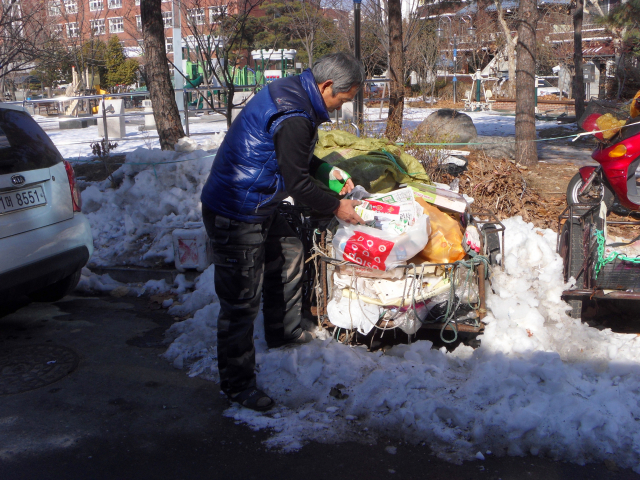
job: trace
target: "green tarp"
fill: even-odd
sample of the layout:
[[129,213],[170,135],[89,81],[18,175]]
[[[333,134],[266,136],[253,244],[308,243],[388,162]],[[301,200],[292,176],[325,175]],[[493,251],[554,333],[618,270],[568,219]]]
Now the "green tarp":
[[369,193],[387,192],[396,188],[398,184],[411,181],[428,184],[432,183],[419,161],[410,155],[404,152],[402,148],[383,138],[361,138],[346,132],[338,130],[319,131],[319,139],[314,152],[316,156],[331,164],[344,170],[350,174],[355,185],[362,185]]

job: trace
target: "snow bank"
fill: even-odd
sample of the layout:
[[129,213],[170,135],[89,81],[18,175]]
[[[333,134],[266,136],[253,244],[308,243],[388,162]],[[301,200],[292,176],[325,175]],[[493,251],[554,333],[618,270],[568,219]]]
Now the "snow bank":
[[178,144],[175,152],[139,148],[127,154],[125,162],[113,175],[119,185],[115,190],[109,180],[91,185],[82,192],[83,210],[90,222],[94,239],[95,252],[91,260],[91,265],[128,265],[151,266],[173,262],[172,229],[184,227],[188,222],[201,222],[200,193],[209,173],[217,149],[223,138],[223,134],[215,134],[200,145],[193,140],[183,139]]
[[[480,349],[461,346],[451,353],[434,349],[428,340],[397,346],[386,352],[368,353],[365,348],[344,346],[323,335],[312,343],[295,348],[267,350],[262,331],[262,316],[257,319],[256,338],[259,386],[275,398],[279,406],[265,415],[233,406],[225,413],[255,429],[268,428],[274,432],[266,445],[288,451],[298,449],[308,441],[373,441],[379,432],[412,442],[428,444],[440,457],[455,461],[476,458],[477,452],[490,450],[495,454],[521,455],[528,453],[581,463],[611,459],[621,466],[640,470],[640,404],[640,341],[637,336],[595,330],[564,314],[568,307],[559,297],[563,289],[561,260],[555,253],[555,232],[536,230],[519,217],[505,221],[506,231],[505,272],[495,270],[487,302],[493,313],[486,318],[487,325]],[[216,317],[219,310],[211,280],[213,267],[203,274],[210,280],[198,282],[195,293],[181,296],[182,312],[200,307],[208,296],[213,302],[196,311],[193,318],[177,324],[169,332],[175,339],[165,356],[177,366],[189,364],[189,373],[215,378]]]
[[[428,444],[439,456],[455,461],[477,458],[477,452],[490,450],[499,455],[539,454],[580,463],[609,459],[640,472],[640,404],[640,341],[637,336],[595,330],[565,315],[567,305],[559,299],[563,289],[561,260],[555,253],[555,232],[536,230],[519,217],[505,221],[506,231],[505,271],[494,271],[487,302],[491,310],[480,349],[459,346],[455,351],[434,350],[428,340],[395,347],[385,353],[341,345],[320,331],[316,341],[296,348],[268,350],[264,341],[261,313],[255,328],[259,386],[275,398],[279,406],[265,415],[233,406],[225,413],[255,429],[268,428],[273,432],[267,445],[290,452],[313,440],[329,442],[352,440],[372,443],[379,432],[408,441]],[[92,262],[99,265],[153,265],[173,262],[171,230],[201,220],[199,196],[222,136],[218,135],[202,147],[185,141],[176,152],[138,149],[126,155],[126,163],[114,174],[120,185],[114,191],[109,181],[92,185],[83,192],[84,210],[91,223],[96,249]],[[173,286],[156,281],[135,289],[84,271],[80,289],[106,291],[116,295],[169,292],[178,297],[163,303],[172,315],[191,318],[173,325],[166,334],[171,344],[163,356],[179,369],[216,381],[216,329],[219,306],[215,292],[212,266],[199,277],[192,293],[183,279]]]

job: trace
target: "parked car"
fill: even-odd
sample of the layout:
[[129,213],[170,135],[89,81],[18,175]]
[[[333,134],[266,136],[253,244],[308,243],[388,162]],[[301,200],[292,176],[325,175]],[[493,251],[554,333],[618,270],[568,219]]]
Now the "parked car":
[[536,78],[537,84],[537,96],[552,95],[558,95],[560,92],[559,88],[554,86],[549,82],[545,79],[540,78]]
[[72,166],[63,158],[48,136],[36,122],[19,106],[4,104],[0,106],[0,253],[0,302],[25,294],[37,301],[55,301],[70,293],[77,285],[82,267],[86,265],[93,252],[93,242],[89,223],[81,212],[81,199]]

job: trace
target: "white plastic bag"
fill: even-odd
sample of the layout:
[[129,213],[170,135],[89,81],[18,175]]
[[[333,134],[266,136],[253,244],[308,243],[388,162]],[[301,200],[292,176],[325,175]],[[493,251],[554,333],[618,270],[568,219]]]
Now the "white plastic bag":
[[378,306],[343,297],[338,300],[332,299],[327,306],[327,315],[332,324],[338,327],[350,330],[354,329],[365,335],[371,331],[379,320],[382,308]]
[[409,259],[413,257],[425,247],[428,241],[431,229],[428,215],[423,214],[417,218],[414,225],[410,226],[405,232],[399,235],[362,225],[351,225],[340,221],[340,226],[333,238],[332,242],[336,259],[349,261],[358,265],[376,270],[388,270],[404,263]]

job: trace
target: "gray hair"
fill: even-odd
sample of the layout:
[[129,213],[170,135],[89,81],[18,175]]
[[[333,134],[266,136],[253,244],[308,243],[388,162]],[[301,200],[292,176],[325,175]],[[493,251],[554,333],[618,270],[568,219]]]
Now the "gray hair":
[[337,93],[347,92],[355,86],[362,87],[365,80],[365,72],[361,62],[356,59],[351,53],[339,52],[326,55],[322,57],[313,64],[312,73],[317,83],[320,84],[328,80],[333,80],[332,91],[334,97]]

